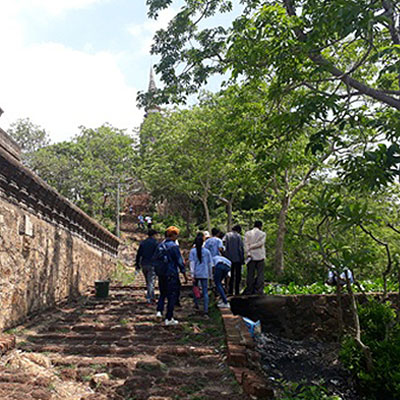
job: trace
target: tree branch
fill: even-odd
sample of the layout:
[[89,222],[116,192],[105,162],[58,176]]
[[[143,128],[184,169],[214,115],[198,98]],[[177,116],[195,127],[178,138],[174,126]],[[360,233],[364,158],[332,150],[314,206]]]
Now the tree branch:
[[[388,95],[384,92],[373,88],[353,78],[347,73],[337,68],[317,50],[309,51],[308,58],[316,64],[323,67],[337,79],[341,80],[342,82],[365,95],[390,106],[400,111],[400,100],[399,100]],[[296,14],[293,5],[293,0],[284,0],[286,10],[289,16],[296,16]],[[299,41],[304,42],[308,39],[307,38],[303,31],[299,28],[295,28],[295,33]]]

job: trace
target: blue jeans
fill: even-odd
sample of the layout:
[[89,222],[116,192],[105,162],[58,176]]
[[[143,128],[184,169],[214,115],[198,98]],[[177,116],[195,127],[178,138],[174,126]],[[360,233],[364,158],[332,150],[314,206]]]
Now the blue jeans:
[[225,278],[230,270],[230,269],[227,265],[220,263],[219,263],[215,266],[214,275],[214,280],[216,287],[217,290],[221,297],[222,301],[226,304],[228,301],[226,297],[222,282]]
[[[208,293],[208,279],[204,278],[196,278],[197,284],[200,283],[201,285],[203,295],[204,303],[204,312],[207,313],[208,313],[209,298]],[[198,306],[199,298],[198,300],[195,296],[194,301],[197,306]]]
[[157,306],[157,311],[163,313],[164,309],[165,299],[168,301],[166,319],[171,320],[173,317],[173,313],[176,301],[177,301],[180,286],[179,277],[176,275],[172,275],[170,276],[159,276],[159,285],[160,295]]
[[146,282],[147,291],[146,296],[146,300],[150,301],[155,299],[154,291],[155,271],[154,266],[150,265],[142,265],[142,269]]

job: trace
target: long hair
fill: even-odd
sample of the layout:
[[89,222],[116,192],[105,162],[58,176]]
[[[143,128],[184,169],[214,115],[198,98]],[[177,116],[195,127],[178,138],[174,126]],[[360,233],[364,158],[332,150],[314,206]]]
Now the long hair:
[[196,236],[194,243],[195,244],[197,256],[201,264],[202,260],[202,248],[204,241],[204,234],[201,232],[199,232]]

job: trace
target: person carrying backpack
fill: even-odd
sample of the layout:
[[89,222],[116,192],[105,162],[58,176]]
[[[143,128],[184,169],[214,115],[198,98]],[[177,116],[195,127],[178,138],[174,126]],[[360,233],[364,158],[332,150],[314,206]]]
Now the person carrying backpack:
[[180,285],[179,278],[179,271],[183,274],[186,284],[187,280],[183,259],[179,247],[175,242],[180,232],[178,228],[174,226],[170,226],[165,233],[165,240],[161,243],[158,246],[153,259],[153,263],[155,267],[156,274],[158,275],[160,295],[157,306],[156,318],[162,318],[164,310],[165,299],[167,299],[167,310],[165,322],[165,326],[177,325],[178,321],[173,318],[174,308],[178,297]]

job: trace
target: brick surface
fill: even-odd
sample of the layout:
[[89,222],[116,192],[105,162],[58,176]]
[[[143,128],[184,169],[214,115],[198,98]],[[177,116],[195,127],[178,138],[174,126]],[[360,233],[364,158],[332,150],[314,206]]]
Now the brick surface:
[[15,348],[16,343],[16,339],[14,335],[0,335],[0,355],[2,355]]
[[265,380],[261,379],[259,375],[253,371],[249,370],[243,373],[242,378],[242,383],[245,391],[249,394],[255,396],[260,399],[272,399],[274,396],[273,390],[268,386]]
[[30,371],[18,370],[19,374],[0,369],[0,399],[14,400],[19,397],[24,400],[39,399],[57,400],[57,386],[81,385],[87,393],[73,397],[82,400],[122,400],[133,398],[140,400],[158,400],[200,398],[206,400],[249,400],[248,395],[230,379],[232,373],[227,363],[228,354],[240,364],[246,362],[245,346],[240,344],[240,340],[226,352],[223,345],[225,337],[222,326],[218,318],[206,320],[199,314],[193,311],[191,288],[183,288],[181,300],[183,307],[176,312],[175,318],[181,322],[177,327],[167,327],[155,318],[155,307],[146,305],[142,277],[132,286],[110,287],[110,298],[102,300],[90,297],[73,307],[59,308],[45,324],[39,319],[37,325],[30,326],[29,333],[18,333],[17,345],[23,354],[43,354],[50,362],[48,369],[56,371],[55,381],[38,380]]
[[228,361],[231,370],[239,384],[241,384],[245,392],[253,397],[261,399],[274,399],[274,390],[270,388],[267,381],[260,371],[260,355],[255,350],[255,343],[241,317],[233,315],[230,310],[222,309],[221,314],[226,335],[226,339],[228,355]]

